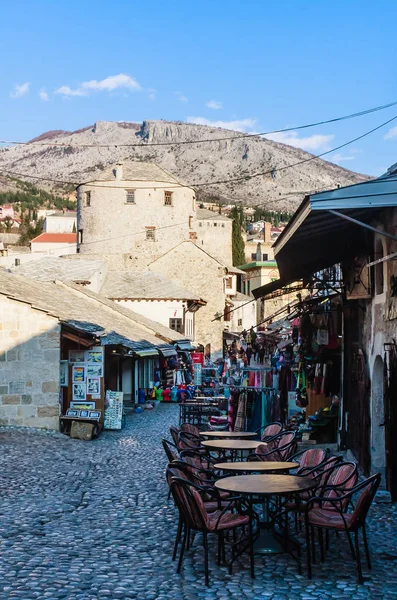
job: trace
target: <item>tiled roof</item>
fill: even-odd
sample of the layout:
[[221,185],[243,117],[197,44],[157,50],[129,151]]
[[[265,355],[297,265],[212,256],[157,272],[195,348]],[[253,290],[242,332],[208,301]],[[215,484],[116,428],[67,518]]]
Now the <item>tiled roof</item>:
[[197,211],[197,219],[200,220],[206,220],[211,219],[215,221],[229,221],[232,219],[230,219],[226,216],[222,214],[218,214],[217,212],[206,209],[198,208]]
[[49,282],[57,279],[71,281],[88,281],[96,272],[106,272],[106,267],[104,262],[96,260],[69,260],[65,258],[57,257],[44,257],[38,260],[28,262],[16,267],[9,269],[16,274],[32,278],[36,280]]
[[108,272],[106,276],[104,284],[100,293],[108,298],[117,299],[144,299],[153,300],[158,299],[167,300],[199,300],[200,298],[193,292],[184,288],[177,282],[170,280],[155,272],[133,271],[126,272]]
[[33,243],[77,243],[77,233],[43,233],[30,241]]
[[155,329],[161,329],[157,335],[169,334],[169,339],[177,341],[185,339],[182,335],[147,319],[143,319],[128,309],[123,309],[114,303],[92,292],[88,292],[73,284],[38,282],[5,272],[0,271],[0,294],[31,305],[32,307],[46,312],[61,322],[74,328],[100,337],[102,344],[116,344],[123,345],[134,350],[157,348],[165,347],[171,350],[171,346],[154,334]]
[[[127,163],[123,163],[122,167],[123,169],[123,181],[151,181],[184,185],[184,184],[173,175],[154,163],[139,161],[130,161]],[[80,186],[86,183],[100,181],[115,181],[115,172],[116,165],[108,166],[108,167],[93,174],[88,182],[81,182]]]

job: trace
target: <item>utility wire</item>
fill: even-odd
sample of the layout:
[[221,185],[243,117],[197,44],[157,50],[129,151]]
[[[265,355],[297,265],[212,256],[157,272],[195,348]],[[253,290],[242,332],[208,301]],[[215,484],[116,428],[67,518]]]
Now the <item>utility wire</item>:
[[71,147],[104,148],[135,147],[168,146],[188,145],[239,139],[252,138],[274,134],[300,130],[359,117],[383,110],[397,105],[397,101],[378,106],[358,112],[338,117],[298,126],[257,133],[246,133],[230,136],[218,138],[211,138],[170,142],[158,142],[144,143],[146,142],[127,144],[77,144],[58,142],[41,142],[27,141],[29,142],[10,140],[0,140],[0,144],[21,145],[50,146]]
[[[194,183],[162,186],[156,186],[156,189],[167,189],[167,190],[184,187],[189,187],[193,188],[240,182],[241,181],[247,181],[258,177],[275,174],[277,172],[281,172],[320,158],[341,149],[366,137],[397,119],[397,115],[372,129],[338,146],[317,155],[312,155],[308,158],[289,165],[277,168],[273,168],[269,170],[239,177],[209,182],[200,182]],[[102,185],[89,182],[85,183],[61,180],[45,177],[15,172],[5,169],[1,169],[2,173],[23,177],[75,186],[78,187],[85,185],[89,185],[94,188],[120,189],[120,186]],[[148,185],[144,187],[136,187],[133,189],[148,189]]]

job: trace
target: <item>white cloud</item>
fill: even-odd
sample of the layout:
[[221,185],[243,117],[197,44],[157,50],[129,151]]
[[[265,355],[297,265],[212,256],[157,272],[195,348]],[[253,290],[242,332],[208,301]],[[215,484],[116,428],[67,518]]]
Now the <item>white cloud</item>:
[[30,84],[31,83],[27,82],[26,83],[19,85],[15,85],[13,90],[10,94],[10,97],[15,98],[17,98],[25,96],[29,91]]
[[153,101],[157,98],[156,97],[155,93],[151,92],[150,92],[148,96],[148,99],[152,101]]
[[223,103],[215,100],[211,100],[206,103],[206,105],[207,107],[214,110],[218,110],[223,108]]
[[338,164],[342,162],[354,160],[356,157],[352,155],[349,155],[345,156],[339,153],[335,153],[335,154],[330,156],[329,160],[330,160],[333,162]]
[[55,90],[54,93],[57,94],[61,94],[61,95],[70,97],[75,96],[87,96],[88,94],[87,92],[80,89],[77,89],[73,90],[68,86],[61,86],[61,87]]
[[268,139],[290,145],[307,151],[314,150],[325,150],[329,149],[329,142],[333,140],[335,136],[333,135],[327,135],[315,134],[311,136],[299,138],[298,132],[293,131],[288,132],[283,132],[271,134],[264,136]]
[[117,75],[110,76],[102,80],[92,80],[84,82],[76,89],[72,89],[68,86],[62,86],[54,91],[56,94],[60,94],[64,96],[87,96],[92,92],[104,91],[111,92],[120,89],[126,89],[134,91],[140,91],[142,88],[136,80],[128,75],[124,74],[119,74]]
[[385,134],[384,139],[386,140],[391,139],[395,139],[397,136],[397,127],[393,127]]
[[48,93],[47,93],[43,90],[42,89],[39,93],[39,95],[40,99],[44,102],[48,101],[49,99]]
[[253,128],[256,124],[256,120],[251,118],[229,121],[215,120],[213,121],[203,117],[188,116],[186,120],[189,123],[204,125],[228,129],[236,131],[245,132]]
[[188,102],[188,98],[182,93],[179,91],[173,93],[177,96],[177,99],[182,102]]

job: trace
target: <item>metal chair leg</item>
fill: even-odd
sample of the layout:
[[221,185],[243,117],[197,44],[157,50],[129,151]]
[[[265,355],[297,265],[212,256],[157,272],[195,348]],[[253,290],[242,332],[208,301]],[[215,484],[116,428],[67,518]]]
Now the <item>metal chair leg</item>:
[[307,512],[305,514],[305,525],[306,541],[306,545],[307,565],[308,579],[312,578],[311,554],[311,548],[310,533],[308,521]]
[[318,528],[318,535],[320,550],[320,559],[321,563],[324,563],[325,561],[324,542],[323,535],[323,530],[320,528]]
[[363,537],[365,550],[368,569],[372,569],[369,550],[367,537],[366,530],[365,522],[364,522],[362,530],[363,530]]
[[188,532],[188,528],[185,524],[184,527],[184,534],[182,544],[181,551],[178,563],[177,572],[178,573],[180,573],[181,570],[183,557],[185,549],[187,536]]
[[352,556],[353,559],[356,560],[356,556],[353,544],[350,533],[349,531],[346,531],[348,539],[351,552]]
[[312,563],[315,564],[316,564],[316,555],[315,542],[314,527],[311,526],[310,528],[311,538],[312,556]]
[[204,552],[205,572],[205,585],[209,587],[209,581],[208,554],[208,540],[207,533],[203,532],[203,540]]
[[182,521],[181,517],[179,517],[178,526],[177,532],[175,540],[174,549],[172,558],[173,562],[176,558],[178,546],[179,542],[181,538],[182,528]]
[[355,532],[355,545],[356,557],[358,576],[358,580],[359,584],[363,584],[363,579],[361,562],[359,546],[358,530],[356,531]]
[[325,540],[326,546],[326,550],[329,550],[329,531],[330,530],[326,529],[325,534]]

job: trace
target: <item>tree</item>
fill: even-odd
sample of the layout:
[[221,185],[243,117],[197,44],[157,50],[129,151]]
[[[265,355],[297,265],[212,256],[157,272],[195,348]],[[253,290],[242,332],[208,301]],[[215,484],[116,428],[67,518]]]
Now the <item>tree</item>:
[[11,218],[10,217],[6,217],[4,221],[5,232],[8,233],[10,233],[13,225],[13,222]]
[[73,223],[72,233],[77,233],[76,224],[75,220]]
[[237,266],[245,264],[245,245],[244,240],[241,233],[242,225],[242,210],[240,210],[235,206],[231,211],[230,216],[233,220],[232,225],[232,246],[233,266]]

